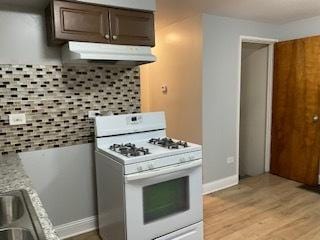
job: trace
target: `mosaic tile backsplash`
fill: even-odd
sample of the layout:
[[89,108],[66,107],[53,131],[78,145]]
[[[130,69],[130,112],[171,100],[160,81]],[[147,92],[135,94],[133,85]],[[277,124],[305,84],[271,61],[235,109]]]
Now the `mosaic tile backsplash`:
[[[0,65],[0,154],[6,154],[12,152],[18,152],[60,147],[86,143],[94,142],[94,129],[93,120],[88,118],[88,110],[100,110],[102,114],[111,111],[115,114],[135,113],[140,111],[140,75],[139,68],[118,68],[94,65],[76,66],[18,65]],[[8,115],[12,113],[26,113],[27,125],[9,126]]]

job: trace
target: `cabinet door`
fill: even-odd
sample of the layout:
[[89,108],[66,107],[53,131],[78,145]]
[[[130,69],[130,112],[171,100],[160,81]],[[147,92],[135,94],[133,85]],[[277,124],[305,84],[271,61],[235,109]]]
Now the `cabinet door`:
[[278,43],[275,47],[274,82],[273,100],[272,135],[271,160],[271,173],[303,183],[310,185],[318,185],[320,140],[319,142],[320,130],[319,119],[320,111],[320,36]]
[[110,21],[111,43],[116,44],[131,45],[150,46],[154,46],[155,44],[154,17],[154,14],[151,12],[146,12],[130,10],[114,9],[110,9]]
[[108,8],[97,6],[85,4],[69,2],[61,1],[53,1],[54,29],[54,40],[64,40],[83,41],[90,42],[109,43],[109,27]]

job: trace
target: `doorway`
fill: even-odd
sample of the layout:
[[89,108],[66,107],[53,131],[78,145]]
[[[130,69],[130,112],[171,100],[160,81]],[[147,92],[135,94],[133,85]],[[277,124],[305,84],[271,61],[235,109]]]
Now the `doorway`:
[[238,161],[238,174],[240,179],[253,176],[257,176],[270,171],[271,116],[273,67],[273,46],[276,40],[249,38],[241,38],[241,50],[240,57],[241,63],[239,97],[239,127]]

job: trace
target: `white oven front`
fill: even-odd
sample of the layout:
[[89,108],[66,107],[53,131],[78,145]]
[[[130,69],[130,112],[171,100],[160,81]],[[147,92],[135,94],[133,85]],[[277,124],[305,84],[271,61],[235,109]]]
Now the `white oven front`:
[[[150,240],[154,239],[173,240],[173,239],[186,240],[190,239],[197,240],[202,240],[202,229],[194,230],[184,233],[185,239],[182,234],[177,237],[172,237],[174,232],[183,232],[183,229],[187,229],[191,226],[202,222],[203,216],[202,189],[202,159],[194,161],[135,174],[127,175],[125,183],[126,214],[127,236],[127,240]],[[190,238],[193,231],[194,236]]]

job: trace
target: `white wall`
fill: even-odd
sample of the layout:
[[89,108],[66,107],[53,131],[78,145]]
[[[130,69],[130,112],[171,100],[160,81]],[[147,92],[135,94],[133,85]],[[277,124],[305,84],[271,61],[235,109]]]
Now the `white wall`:
[[239,148],[240,176],[256,176],[265,172],[265,158],[266,128],[267,94],[268,68],[268,45],[247,43],[243,43],[242,53],[241,76],[241,98],[240,102],[241,107],[240,122],[240,137]]
[[64,148],[43,150],[23,153],[19,153],[27,174],[31,177],[33,184],[39,195],[50,218],[55,226],[90,217],[96,215],[96,197],[95,174],[93,150],[94,148],[92,144],[84,144]]
[[57,64],[61,63],[60,56],[60,47],[47,47],[46,42],[46,38],[44,17],[42,13],[30,13],[20,12],[15,9],[10,8],[6,9],[2,8],[0,10],[0,64]]
[[209,15],[203,15],[203,31],[204,35],[203,40],[204,44],[203,49],[203,127],[204,181],[207,183],[237,175],[237,163],[227,164],[227,157],[236,157],[238,153],[237,144],[238,132],[237,132],[239,100],[239,79],[240,69],[239,65],[240,43],[240,35],[254,36],[268,38],[277,38],[277,26],[266,24],[240,20],[220,17]]
[[284,24],[279,26],[278,30],[278,34],[277,34],[280,40],[287,40],[301,38],[320,34],[320,16],[318,17],[311,18]]

